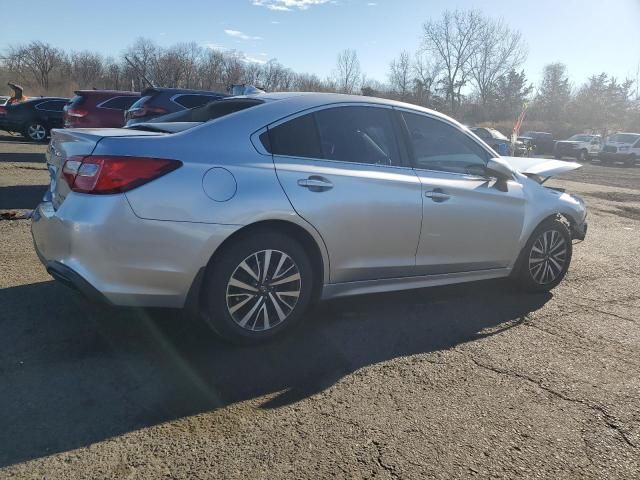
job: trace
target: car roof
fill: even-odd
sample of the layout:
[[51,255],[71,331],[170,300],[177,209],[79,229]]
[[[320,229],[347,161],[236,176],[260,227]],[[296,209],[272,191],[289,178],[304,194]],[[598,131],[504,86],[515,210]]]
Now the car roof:
[[140,96],[140,92],[112,90],[88,89],[86,90],[77,90],[73,92],[77,95],[93,95],[91,94],[100,95],[109,95],[114,94],[112,95],[129,96]]
[[225,96],[229,96],[226,93],[206,90],[199,90],[179,88],[159,87],[146,87],[141,93],[143,96],[155,93],[183,93],[206,94],[211,94]]
[[306,108],[312,108],[335,103],[352,103],[373,104],[389,106],[427,113],[433,116],[451,120],[450,118],[436,111],[432,110],[413,104],[376,97],[357,95],[334,93],[304,92],[276,92],[272,93],[263,93],[232,97],[233,98],[251,98],[260,99],[266,102],[271,102],[276,101],[291,104],[297,103]]

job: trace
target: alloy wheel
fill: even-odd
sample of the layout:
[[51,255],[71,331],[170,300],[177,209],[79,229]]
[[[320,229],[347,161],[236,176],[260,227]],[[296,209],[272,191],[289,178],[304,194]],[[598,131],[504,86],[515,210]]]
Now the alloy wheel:
[[33,140],[38,141],[43,141],[46,136],[46,129],[42,124],[36,123],[28,126],[27,131],[28,136]]
[[531,248],[529,259],[529,271],[533,280],[540,285],[544,285],[554,282],[561,274],[565,266],[567,259],[567,245],[564,237],[558,230],[547,230],[538,237]]
[[247,257],[236,267],[227,284],[226,291],[226,301],[228,312],[236,324],[244,329],[252,331],[263,331],[271,329],[279,325],[287,319],[296,306],[302,290],[302,278],[298,266],[292,258],[284,252],[277,250],[260,250]]

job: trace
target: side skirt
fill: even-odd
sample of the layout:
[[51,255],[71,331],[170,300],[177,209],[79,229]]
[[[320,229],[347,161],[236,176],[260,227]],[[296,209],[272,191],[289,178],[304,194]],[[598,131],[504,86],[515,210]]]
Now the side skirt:
[[386,292],[460,283],[483,280],[506,277],[511,273],[511,269],[506,268],[467,272],[396,278],[329,284],[324,285],[321,299],[327,299],[345,296]]

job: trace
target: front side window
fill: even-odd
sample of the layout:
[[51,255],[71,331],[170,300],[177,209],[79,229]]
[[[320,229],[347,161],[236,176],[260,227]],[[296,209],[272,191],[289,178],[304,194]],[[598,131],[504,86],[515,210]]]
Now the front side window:
[[406,123],[413,152],[414,164],[416,168],[465,174],[478,174],[483,171],[489,157],[488,153],[464,133],[442,121],[427,116],[403,112],[402,115]]
[[65,101],[47,101],[39,104],[35,107],[39,110],[49,111],[56,112],[62,112],[64,107],[67,102]]

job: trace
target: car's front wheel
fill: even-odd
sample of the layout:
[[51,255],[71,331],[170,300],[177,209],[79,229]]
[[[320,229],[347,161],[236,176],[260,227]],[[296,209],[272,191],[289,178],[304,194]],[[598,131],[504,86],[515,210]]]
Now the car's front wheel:
[[46,140],[48,133],[46,126],[43,123],[35,121],[37,122],[32,122],[26,125],[23,132],[23,135],[30,140],[36,142],[42,142]]
[[577,158],[576,158],[578,162],[583,163],[587,161],[588,159],[588,154],[586,150],[582,150],[577,154]]
[[258,232],[254,235],[240,238],[217,255],[208,269],[204,287],[203,307],[205,320],[222,338],[233,343],[242,344],[260,343],[292,327],[300,318],[309,303],[313,286],[312,266],[304,249],[296,240],[277,232]]
[[570,232],[566,225],[559,218],[553,218],[545,221],[535,229],[520,256],[517,275],[522,286],[526,289],[532,291],[548,291],[554,288],[562,281],[569,267],[572,255],[572,244]]

